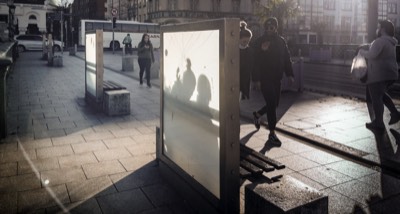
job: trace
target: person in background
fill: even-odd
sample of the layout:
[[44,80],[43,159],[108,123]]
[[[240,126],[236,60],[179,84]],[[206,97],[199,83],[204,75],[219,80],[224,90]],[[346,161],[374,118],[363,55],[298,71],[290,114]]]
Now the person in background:
[[269,134],[267,143],[269,143],[280,146],[281,142],[275,132],[277,120],[276,109],[279,103],[281,90],[281,82],[284,72],[289,79],[291,85],[294,81],[294,77],[290,55],[286,42],[277,32],[278,24],[278,20],[274,17],[272,17],[267,19],[264,24],[265,32],[261,37],[256,40],[253,47],[255,50],[255,78],[257,87],[261,89],[266,105],[257,111],[253,112],[254,124],[258,130],[260,127],[260,117],[266,113],[268,122]]
[[372,121],[366,124],[366,128],[380,131],[382,131],[386,128],[383,121],[384,103],[391,112],[391,118],[389,122],[389,125],[396,123],[400,120],[400,115],[387,91],[388,87],[398,79],[398,66],[396,60],[396,46],[398,42],[394,37],[394,26],[392,22],[388,20],[379,21],[376,32],[378,37],[371,43],[369,50],[360,49],[360,54],[368,60],[368,67],[366,85],[367,83],[367,101],[370,99],[375,117]]
[[126,54],[130,53],[128,54],[132,55],[132,40],[130,36],[130,34],[126,34],[128,35],[124,38],[122,43],[125,45],[125,54]]
[[151,64],[154,63],[154,59],[153,46],[147,33],[143,34],[142,38],[139,44],[138,45],[138,62],[140,69],[140,74],[139,72],[140,80],[140,85],[144,84],[143,83],[143,74],[145,71],[147,81],[147,85],[150,89],[151,88],[150,77],[150,72]]
[[249,99],[250,93],[250,83],[252,76],[254,65],[254,57],[252,48],[249,45],[250,42],[252,37],[252,33],[250,29],[247,28],[247,23],[241,20],[240,25],[240,38],[239,42],[240,56],[240,100]]

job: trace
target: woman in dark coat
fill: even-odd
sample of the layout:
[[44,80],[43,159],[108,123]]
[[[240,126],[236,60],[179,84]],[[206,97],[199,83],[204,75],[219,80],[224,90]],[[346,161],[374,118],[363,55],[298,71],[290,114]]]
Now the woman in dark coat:
[[138,62],[140,69],[139,75],[140,77],[140,83],[142,86],[143,82],[143,75],[145,71],[147,81],[147,85],[150,89],[151,88],[150,77],[150,72],[151,64],[154,63],[154,59],[153,46],[151,42],[150,41],[149,36],[147,33],[143,34],[142,39],[138,45]]
[[394,27],[393,23],[387,20],[379,21],[377,32],[377,37],[371,44],[369,50],[360,49],[360,54],[368,60],[367,85],[367,101],[369,98],[372,102],[372,106],[375,119],[369,123],[365,123],[367,128],[383,131],[385,127],[383,120],[384,104],[387,106],[391,113],[391,118],[389,122],[389,125],[396,123],[400,120],[400,114],[393,103],[393,101],[387,93],[387,88],[398,79],[398,66],[396,60],[396,46],[398,42],[394,37]]
[[278,26],[278,21],[275,17],[271,17],[264,23],[265,33],[255,41],[254,47],[255,53],[255,66],[254,79],[258,81],[256,85],[260,87],[266,104],[260,110],[253,112],[254,120],[254,124],[258,130],[260,127],[260,117],[265,114],[267,114],[269,132],[268,141],[269,143],[280,146],[281,142],[275,132],[277,122],[276,109],[279,103],[281,90],[281,82],[284,72],[292,85],[294,81],[294,77],[292,68],[292,64],[289,51],[285,40],[279,35],[277,30]]
[[250,91],[250,83],[254,66],[253,58],[254,58],[252,49],[250,48],[249,44],[252,37],[252,32],[247,27],[247,26],[246,22],[242,21],[240,23],[240,39],[239,43],[240,55],[240,100],[249,99]]

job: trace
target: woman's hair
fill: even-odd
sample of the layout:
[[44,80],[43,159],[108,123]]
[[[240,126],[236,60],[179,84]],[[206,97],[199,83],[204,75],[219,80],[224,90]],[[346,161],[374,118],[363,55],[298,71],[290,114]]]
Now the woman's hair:
[[251,30],[247,28],[247,23],[244,21],[240,21],[240,38],[249,37],[251,38],[252,37],[252,33]]
[[379,21],[379,22],[381,29],[384,29],[388,36],[394,37],[395,33],[395,31],[394,24],[389,20],[383,20]]
[[144,40],[145,36],[148,36],[149,37],[148,42],[149,43],[151,43],[150,38],[150,36],[146,33],[143,34],[140,44],[141,42],[142,44],[146,43]]

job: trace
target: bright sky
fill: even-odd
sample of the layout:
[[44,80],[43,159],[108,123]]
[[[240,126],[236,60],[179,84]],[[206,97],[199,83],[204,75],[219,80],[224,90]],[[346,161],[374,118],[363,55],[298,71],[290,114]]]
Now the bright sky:
[[67,2],[71,3],[75,0],[49,0],[50,3],[56,5],[60,5],[61,2]]

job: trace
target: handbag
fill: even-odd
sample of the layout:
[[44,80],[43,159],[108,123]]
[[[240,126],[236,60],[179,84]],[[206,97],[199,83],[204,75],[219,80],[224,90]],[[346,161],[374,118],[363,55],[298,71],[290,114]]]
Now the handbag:
[[354,79],[362,80],[366,81],[365,80],[367,73],[367,62],[365,58],[359,53],[353,58],[351,69],[351,74]]

